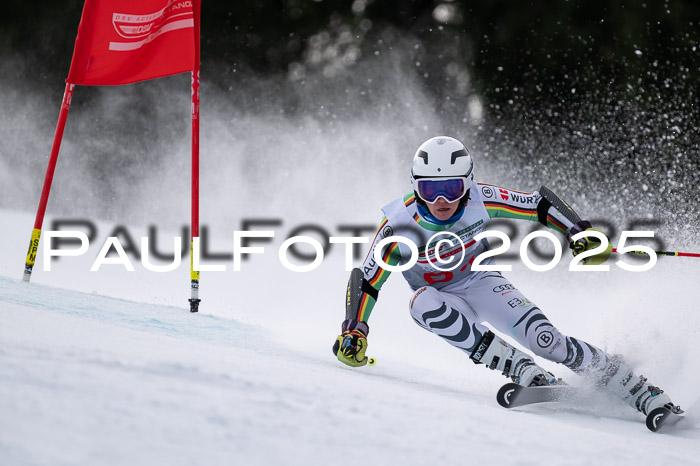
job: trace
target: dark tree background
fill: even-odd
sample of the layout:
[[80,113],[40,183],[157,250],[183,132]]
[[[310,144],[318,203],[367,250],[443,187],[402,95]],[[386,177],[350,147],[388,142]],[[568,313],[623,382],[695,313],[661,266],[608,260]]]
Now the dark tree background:
[[[207,112],[219,111],[226,121],[246,122],[264,120],[265,129],[311,117],[317,127],[296,128],[292,143],[313,131],[329,134],[358,120],[365,122],[358,133],[379,125],[384,132],[406,132],[412,140],[397,134],[387,147],[395,147],[396,161],[405,160],[417,141],[441,133],[463,138],[478,156],[484,171],[497,166],[499,182],[532,187],[546,180],[568,199],[579,199],[607,215],[652,216],[666,219],[670,210],[685,223],[699,226],[696,189],[700,182],[698,82],[700,78],[700,0],[492,0],[470,1],[430,0],[280,0],[228,1],[202,0],[202,61],[203,99],[211,91]],[[0,82],[18,101],[35,93],[52,105],[43,117],[42,134],[52,131],[63,81],[67,75],[83,4],[82,0],[5,0],[0,21]],[[73,129],[82,124],[97,129],[100,139],[82,142],[76,150],[77,161],[93,168],[105,209],[122,192],[111,174],[131,167],[134,179],[149,171],[135,164],[133,154],[164,167],[161,145],[186,133],[187,121],[184,117],[156,128],[148,139],[132,136],[167,109],[163,103],[188,96],[166,92],[167,78],[155,84],[124,86],[120,112],[103,111],[94,104],[107,91],[83,87],[72,111]],[[237,170],[251,180],[260,167],[241,165]],[[0,148],[3,157],[18,161],[22,152]],[[275,172],[283,174],[293,169],[282,156]],[[611,205],[608,192],[618,192],[625,202]],[[274,154],[266,154],[255,163],[271,163]],[[401,95],[402,79],[414,94]],[[349,158],[354,149],[346,146],[340,156]],[[405,125],[399,128],[381,123],[397,120]],[[404,118],[409,112],[423,112],[420,118]],[[230,147],[244,147],[241,135]],[[37,120],[37,112],[26,112],[28,120]],[[225,164],[236,166],[237,160],[232,154]]]
[[[698,42],[700,27],[700,2],[693,0],[607,0],[555,1],[547,0],[513,1],[357,0],[353,1],[311,0],[222,1],[204,0],[202,7],[202,56],[204,69],[211,63],[222,63],[229,71],[245,67],[266,74],[287,73],[291,64],[301,62],[309,49],[309,39],[345,24],[355,37],[361,31],[360,47],[363,54],[371,54],[387,29],[408,33],[427,44],[438,56],[440,48],[453,49],[457,43],[461,48],[458,54],[471,73],[473,90],[487,96],[490,102],[503,104],[510,98],[505,90],[516,88],[523,92],[556,101],[558,90],[575,88],[583,92],[603,87],[621,89],[643,82],[662,94],[676,90],[659,80],[660,71],[668,68],[685,73],[692,82],[698,79]],[[50,1],[46,0],[24,1],[10,0],[5,2],[0,20],[0,48],[4,57],[19,55],[35,64],[34,72],[25,78],[32,80],[61,79],[67,74],[83,2],[79,0]],[[391,38],[384,37],[382,47],[391,47]],[[655,74],[649,68],[649,63],[655,63]],[[219,74],[218,79],[225,82],[227,76]]]

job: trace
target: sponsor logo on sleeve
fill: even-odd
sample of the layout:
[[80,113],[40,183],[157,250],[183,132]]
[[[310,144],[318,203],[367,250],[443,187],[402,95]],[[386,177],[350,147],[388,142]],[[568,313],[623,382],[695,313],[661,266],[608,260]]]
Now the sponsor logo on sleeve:
[[561,338],[557,338],[557,340],[555,344],[549,349],[548,354],[553,354],[556,349],[562,345],[562,341]]
[[532,302],[527,299],[513,298],[512,300],[508,301],[508,303],[511,308],[522,307],[526,307],[532,305]]
[[482,195],[486,198],[492,198],[494,194],[493,189],[487,186],[483,186],[485,187],[482,187]]
[[364,268],[363,270],[365,274],[366,275],[370,275],[372,271],[375,267],[377,264],[373,257],[370,260]]
[[515,287],[511,284],[505,284],[503,285],[499,285],[493,288],[493,292],[496,293],[500,293],[505,294],[504,292],[515,290]]
[[537,342],[539,347],[544,348],[545,348],[549,347],[552,343],[554,339],[552,333],[548,331],[545,331],[540,333],[537,337]]
[[535,201],[536,197],[531,195],[526,195],[514,193],[510,193],[510,195],[513,201],[523,204],[533,204],[537,202],[539,201]]

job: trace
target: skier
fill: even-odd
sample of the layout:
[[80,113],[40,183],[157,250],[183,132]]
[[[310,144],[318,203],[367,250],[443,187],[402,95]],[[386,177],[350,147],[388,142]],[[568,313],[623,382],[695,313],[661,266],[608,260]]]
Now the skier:
[[[419,147],[413,159],[412,176],[413,192],[383,207],[384,216],[363,266],[352,270],[347,288],[346,319],[332,349],[341,362],[351,366],[363,366],[369,361],[365,355],[369,330],[367,322],[378,297],[378,293],[390,273],[375,260],[374,251],[381,240],[392,236],[406,238],[407,242],[392,242],[380,251],[383,261],[391,266],[407,264],[412,255],[408,242],[413,242],[420,252],[417,262],[402,274],[414,292],[409,305],[411,315],[417,324],[467,353],[474,362],[501,372],[523,387],[558,383],[554,375],[537,365],[531,356],[501,339],[481,323],[487,321],[497,330],[509,336],[536,355],[564,365],[576,373],[593,378],[596,384],[616,394],[644,415],[661,406],[678,409],[663,391],[647,382],[646,377],[634,375],[632,367],[619,355],[611,355],[584,341],[561,333],[539,308],[497,271],[472,271],[473,259],[488,249],[486,238],[476,242],[473,237],[485,230],[491,218],[504,217],[536,221],[567,236],[574,256],[600,246],[600,241],[591,236],[571,242],[571,237],[580,232],[592,230],[590,222],[581,220],[570,207],[544,186],[539,191],[521,192],[473,181],[473,161],[466,147],[455,138],[440,136],[428,140]],[[581,262],[592,265],[601,264],[611,254],[612,246],[609,242],[606,250]],[[459,237],[463,245],[456,241],[439,243],[441,232],[452,233]],[[460,266],[448,271],[449,258],[465,257]],[[487,258],[482,264],[493,264],[493,258]]]

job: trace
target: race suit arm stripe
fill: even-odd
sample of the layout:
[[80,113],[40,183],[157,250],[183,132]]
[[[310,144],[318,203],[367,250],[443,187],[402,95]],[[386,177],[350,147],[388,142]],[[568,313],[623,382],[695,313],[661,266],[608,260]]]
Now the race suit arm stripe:
[[365,258],[364,262],[366,263],[370,257],[375,245],[378,241],[380,239],[380,233],[381,235],[383,229],[386,225],[388,223],[388,219],[384,216],[378,228],[371,245]]
[[[524,208],[517,206],[513,206],[500,202],[483,202],[491,218],[507,218],[522,219],[542,223],[546,226],[563,234],[565,234],[572,225],[567,219],[559,214],[556,208],[550,206],[546,213],[546,224],[541,221],[537,208],[533,209]],[[537,195],[537,192],[532,193]]]
[[[390,236],[392,231],[385,216],[382,220],[363,263],[360,267],[353,270],[348,285],[348,297],[346,307],[346,319],[353,319],[366,322],[377,300],[379,291],[390,274],[388,270],[382,269],[374,258],[374,252],[378,243],[386,236]],[[387,244],[383,250],[382,260],[389,265],[396,265],[401,259],[398,243]]]
[[[386,249],[381,259],[386,263],[393,266],[397,263],[400,258],[400,254],[398,250],[398,243],[395,242],[390,244]],[[379,266],[379,272],[369,282],[371,286],[377,289],[380,289],[382,285],[386,280],[391,272]]]
[[[366,322],[370,315],[376,303],[377,298],[367,293],[365,293],[361,301],[358,313],[358,318],[357,320]],[[387,248],[382,258],[384,262],[392,266],[398,264],[401,258],[397,243],[391,243]],[[379,267],[380,272],[369,283],[374,290],[378,293],[384,283],[388,278],[391,272],[383,268]]]
[[[563,221],[559,221],[558,219],[554,217],[552,213],[548,213],[546,220],[547,220],[546,226],[559,232],[563,234],[566,234],[572,225],[566,226]],[[557,211],[557,209],[552,206],[549,210],[552,211]]]
[[538,222],[562,234],[566,234],[574,223],[563,214],[547,199],[539,191],[529,192],[524,192],[507,189],[496,186],[479,183],[479,185],[489,187],[490,198],[484,198],[484,205],[491,218],[512,218]]
[[508,218],[523,219],[533,221],[538,221],[538,218],[536,209],[526,208],[509,204],[504,202],[499,202],[494,201],[490,202],[483,202],[491,218]]

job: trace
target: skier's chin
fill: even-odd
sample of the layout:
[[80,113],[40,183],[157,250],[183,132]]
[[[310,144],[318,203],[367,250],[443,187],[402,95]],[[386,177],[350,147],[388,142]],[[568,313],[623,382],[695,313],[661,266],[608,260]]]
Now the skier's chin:
[[444,221],[448,219],[453,216],[456,210],[456,206],[449,205],[447,206],[438,207],[436,206],[430,209],[432,215],[439,220]]

